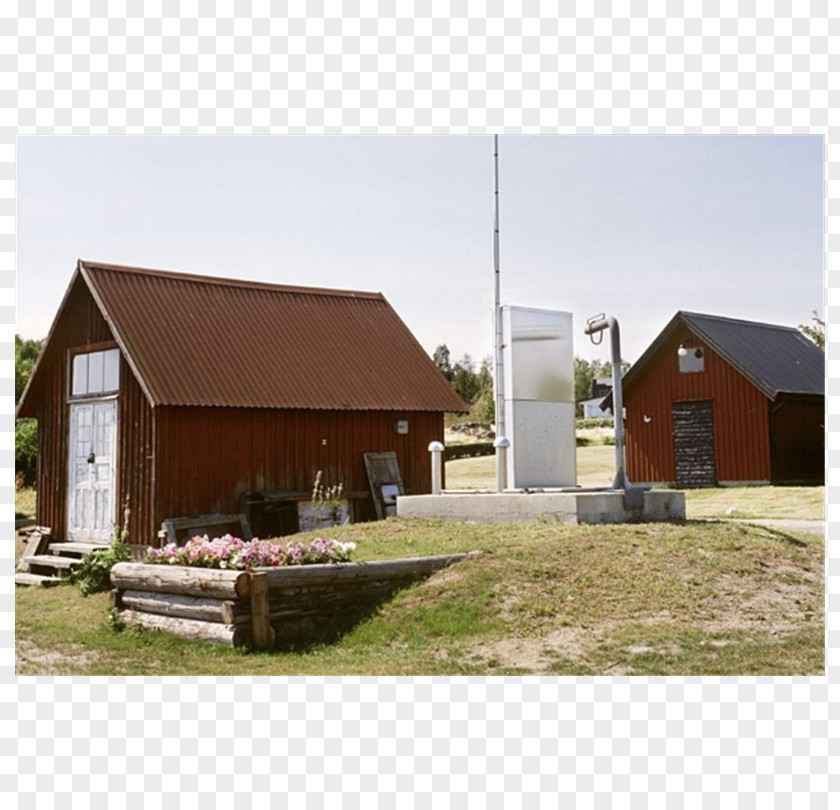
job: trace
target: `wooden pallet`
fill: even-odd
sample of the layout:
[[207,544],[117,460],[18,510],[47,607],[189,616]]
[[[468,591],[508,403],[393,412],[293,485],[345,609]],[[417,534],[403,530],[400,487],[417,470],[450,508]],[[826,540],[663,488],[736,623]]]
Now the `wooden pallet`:
[[22,530],[18,533],[26,540],[26,545],[23,551],[21,562],[18,565],[18,569],[25,572],[27,567],[23,561],[24,558],[42,554],[47,550],[51,539],[51,528],[39,526],[34,526],[30,528]]

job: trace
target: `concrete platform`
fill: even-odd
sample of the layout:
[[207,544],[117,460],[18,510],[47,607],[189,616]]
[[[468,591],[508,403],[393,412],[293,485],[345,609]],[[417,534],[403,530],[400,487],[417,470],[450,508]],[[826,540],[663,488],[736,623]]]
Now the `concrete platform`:
[[651,490],[643,493],[643,505],[641,509],[628,508],[623,491],[558,491],[544,490],[535,492],[459,492],[451,491],[438,495],[400,496],[397,500],[397,516],[409,518],[424,518],[481,523],[513,523],[546,522],[569,524],[607,524],[628,522],[634,520],[668,521],[686,519],[684,492],[665,490]]

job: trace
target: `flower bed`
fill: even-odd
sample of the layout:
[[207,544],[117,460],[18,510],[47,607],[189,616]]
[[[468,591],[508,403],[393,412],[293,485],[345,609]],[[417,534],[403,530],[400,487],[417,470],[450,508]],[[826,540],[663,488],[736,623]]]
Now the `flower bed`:
[[182,546],[170,544],[160,549],[149,549],[145,562],[218,569],[245,570],[255,568],[348,562],[355,543],[343,543],[330,539],[317,538],[306,544],[299,542],[282,544],[255,539],[248,542],[229,534],[211,540],[208,536],[194,537]]

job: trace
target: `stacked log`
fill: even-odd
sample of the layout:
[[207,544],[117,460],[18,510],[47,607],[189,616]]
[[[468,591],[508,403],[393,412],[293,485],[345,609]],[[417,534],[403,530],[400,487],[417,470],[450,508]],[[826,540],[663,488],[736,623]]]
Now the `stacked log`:
[[382,561],[265,568],[248,571],[232,571],[159,564],[119,563],[111,570],[112,598],[120,622],[175,634],[188,639],[201,640],[233,647],[249,646],[258,649],[270,649],[280,643],[305,641],[334,620],[363,610],[384,600],[399,588],[451,564],[481,553],[473,552],[467,554],[443,555]]
[[161,564],[139,563],[118,563],[111,569],[111,580],[115,588],[123,590],[128,588],[160,593],[170,593],[222,599],[244,599],[250,597],[250,576],[247,572]]
[[233,647],[250,645],[252,636],[249,603],[251,580],[249,573],[244,571],[231,571],[181,566],[127,562],[115,564],[111,571],[112,600],[116,608],[119,621],[127,625],[137,625],[172,633],[188,639],[207,641]]

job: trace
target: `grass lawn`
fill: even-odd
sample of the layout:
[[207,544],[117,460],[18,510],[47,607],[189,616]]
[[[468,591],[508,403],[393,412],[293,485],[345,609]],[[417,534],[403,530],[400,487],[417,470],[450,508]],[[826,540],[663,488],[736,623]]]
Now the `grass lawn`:
[[[825,520],[825,498],[824,487],[732,487],[686,490],[687,519],[725,518],[729,517],[750,519],[763,518],[814,520]],[[446,462],[446,489],[491,489],[495,487],[495,457],[490,456]],[[611,485],[615,467],[615,447],[603,445],[592,445],[577,448],[578,485],[586,487]]]
[[583,675],[816,675],[824,673],[824,537],[735,523],[639,524],[600,527],[547,525],[492,526],[392,519],[382,522],[341,527],[329,535],[359,544],[354,559],[367,560],[481,549],[484,555],[459,563],[401,592],[347,629],[335,642],[297,650],[249,654],[134,628],[117,632],[109,625],[107,595],[83,598],[75,587],[16,588],[16,674],[143,675],[491,675],[514,674]]
[[[638,524],[602,527],[545,525],[487,526],[395,519],[334,529],[329,536],[357,542],[356,561],[482,549],[484,554],[443,571],[403,591],[349,628],[337,641],[300,650],[248,654],[134,628],[116,632],[109,622],[109,601],[104,593],[85,599],[69,584],[50,589],[16,588],[16,674],[147,675],[472,675],[534,674],[563,675],[816,675],[824,673],[824,537],[740,523],[699,522],[720,517],[824,520],[824,488],[746,487],[687,491],[687,524]],[[608,486],[613,479],[614,447],[597,444],[578,448],[578,482],[583,486]],[[492,488],[496,482],[493,456],[447,462],[446,488]],[[34,516],[34,492],[25,490],[16,496],[16,513]]]
[[[445,477],[447,489],[495,489],[495,456],[484,456],[454,460],[446,463]],[[577,464],[578,482],[580,486],[610,486],[613,480],[615,467],[615,447],[603,444],[595,444],[577,448]]]

